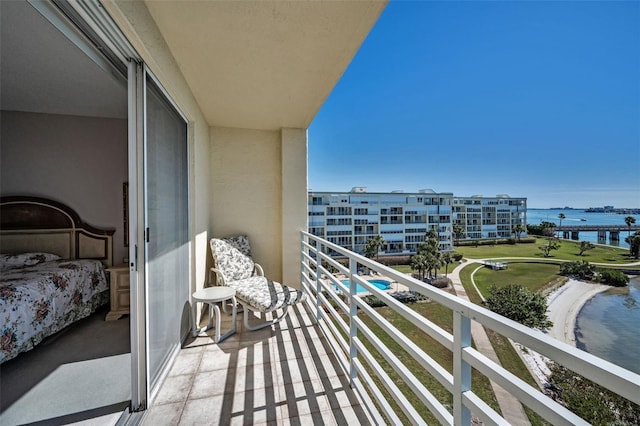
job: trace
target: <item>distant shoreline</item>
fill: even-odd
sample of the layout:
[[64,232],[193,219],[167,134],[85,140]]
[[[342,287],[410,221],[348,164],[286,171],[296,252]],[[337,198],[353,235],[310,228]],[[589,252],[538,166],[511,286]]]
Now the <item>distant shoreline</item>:
[[616,208],[608,210],[594,210],[600,208],[595,208],[591,207],[585,208],[561,207],[541,208],[531,207],[527,207],[527,210],[543,210],[572,211],[570,210],[582,211],[586,213],[601,213],[624,214],[640,214],[640,208],[632,208],[634,207],[626,208]]

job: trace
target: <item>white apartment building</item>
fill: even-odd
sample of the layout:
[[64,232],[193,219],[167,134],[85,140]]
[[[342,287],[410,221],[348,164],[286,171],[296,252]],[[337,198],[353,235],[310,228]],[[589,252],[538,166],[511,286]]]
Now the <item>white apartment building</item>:
[[419,244],[424,241],[425,234],[432,229],[438,232],[442,251],[452,251],[454,247],[454,224],[462,226],[463,233],[458,240],[500,239],[514,237],[513,228],[520,223],[526,230],[526,198],[511,198],[505,194],[492,197],[473,196],[469,197],[456,197],[451,193],[437,193],[429,188],[413,193],[394,191],[387,193],[368,192],[366,187],[355,187],[349,192],[342,193],[330,192],[308,192],[309,232],[358,253],[363,253],[368,239],[380,234],[386,242],[380,250],[383,255],[415,254]]
[[505,194],[499,194],[494,197],[485,197],[481,195],[476,195],[468,197],[453,197],[452,208],[452,224],[462,226],[464,234],[458,240],[502,239],[516,237],[514,231],[516,226],[520,224],[523,230],[519,237],[526,236],[526,221],[527,199],[521,197],[513,198]]
[[416,193],[405,193],[401,191],[394,191],[390,193],[369,193],[365,187],[355,187],[349,192],[343,193],[310,191],[308,195],[309,232],[324,238],[329,241],[362,254],[367,241],[373,236],[381,235],[385,241],[380,254],[395,255],[416,253],[418,244],[424,241],[425,234],[432,229],[437,230],[442,251],[453,251],[452,220],[452,193],[437,193],[429,189],[420,190]]

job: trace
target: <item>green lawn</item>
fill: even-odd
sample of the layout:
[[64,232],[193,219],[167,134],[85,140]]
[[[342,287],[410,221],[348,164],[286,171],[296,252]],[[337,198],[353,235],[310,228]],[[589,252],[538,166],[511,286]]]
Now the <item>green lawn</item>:
[[[361,315],[361,319],[367,324],[384,343],[401,361],[440,402],[448,406],[452,405],[452,395],[408,353],[387,334],[377,326],[375,322],[365,315]],[[452,372],[452,353],[390,308],[383,307],[375,309],[404,334],[409,339],[432,357],[437,362],[450,372]],[[416,409],[428,424],[438,424],[436,419],[404,382],[391,365],[386,362],[381,355],[375,353],[371,346],[367,345],[387,373],[394,381],[405,397]],[[407,305],[447,331],[452,332],[453,315],[451,310],[434,302],[426,302]],[[472,370],[472,390],[495,410],[500,413],[499,407],[487,378],[475,370]],[[408,420],[397,406],[389,394],[387,398],[396,409],[405,424],[410,424]]]
[[414,271],[412,270],[410,265],[397,265],[390,267],[402,273],[411,275]]
[[593,249],[585,252],[583,256],[579,256],[579,242],[559,240],[561,247],[557,250],[551,251],[551,256],[545,259],[539,247],[546,244],[547,240],[543,238],[537,238],[536,243],[507,244],[472,247],[468,246],[462,247],[456,247],[456,251],[460,253],[465,257],[474,259],[489,258],[516,257],[528,257],[539,258],[542,260],[568,260],[572,261],[583,260],[593,263],[606,263],[621,264],[635,262],[636,260],[629,257],[628,250],[606,246],[597,246]]
[[[504,244],[473,247],[457,247],[456,252],[461,253],[465,258],[474,259],[505,258],[530,258],[539,259],[539,263],[532,263],[523,259],[521,264],[529,264],[531,267],[517,268],[505,274],[501,271],[496,271],[496,284],[500,286],[503,277],[508,280],[516,279],[521,284],[534,290],[538,287],[544,287],[544,284],[536,284],[534,283],[546,277],[550,279],[549,271],[554,269],[544,267],[540,263],[546,263],[559,264],[564,260],[573,261],[581,260],[593,263],[605,263],[615,265],[620,265],[637,262],[637,259],[630,258],[626,249],[603,246],[599,246],[579,256],[578,242],[560,240],[560,248],[551,252],[550,257],[545,258],[538,247],[547,243],[545,238],[537,238],[536,243]],[[402,273],[410,274],[414,272],[409,265],[397,265],[392,267]],[[449,264],[446,273],[450,272],[457,265]],[[444,276],[445,272],[445,267],[439,269],[438,273]],[[538,269],[542,269],[543,277],[538,277]],[[531,282],[530,287],[525,281]],[[513,263],[509,261],[510,269]],[[555,274],[559,269],[555,267]]]
[[508,263],[508,269],[496,270],[476,264],[471,264],[464,269],[469,271],[469,283],[471,282],[470,278],[470,274],[479,267],[474,276],[474,280],[479,290],[485,298],[489,296],[489,288],[493,285],[500,287],[512,284],[519,284],[534,292],[541,291],[550,283],[563,278],[559,273],[559,267],[557,264],[537,263],[530,263],[513,261]]

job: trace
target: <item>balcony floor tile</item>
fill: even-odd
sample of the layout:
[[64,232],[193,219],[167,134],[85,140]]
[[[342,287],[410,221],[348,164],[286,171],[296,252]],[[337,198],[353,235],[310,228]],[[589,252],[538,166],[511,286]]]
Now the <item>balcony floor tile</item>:
[[[143,423],[150,425],[161,423],[181,425],[210,424],[249,425],[374,424],[355,391],[350,388],[348,378],[331,348],[305,307],[300,305],[290,309],[289,315],[278,324],[256,331],[245,330],[240,313],[237,320],[238,332],[217,345],[213,341],[213,329],[195,338],[189,338],[180,352],[152,407],[148,411]],[[230,317],[223,314],[222,332],[231,326]],[[253,317],[249,323],[256,323],[272,317],[268,314],[259,319]],[[209,321],[205,318],[202,325]]]

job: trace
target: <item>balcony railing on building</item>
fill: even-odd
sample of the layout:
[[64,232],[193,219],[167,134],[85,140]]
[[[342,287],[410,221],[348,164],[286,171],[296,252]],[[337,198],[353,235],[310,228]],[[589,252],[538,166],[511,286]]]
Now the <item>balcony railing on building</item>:
[[[539,331],[528,328],[479,306],[441,290],[303,231],[301,245],[301,279],[303,287],[309,296],[307,300],[343,367],[350,375],[351,384],[359,393],[379,423],[402,424],[397,408],[413,424],[427,424],[421,412],[425,408],[442,424],[470,425],[473,415],[487,425],[507,424],[504,418],[472,390],[472,368],[487,377],[552,424],[588,424],[584,420],[473,348],[471,336],[471,325],[474,321],[560,364],[635,403],[640,403],[640,375],[634,373],[554,339]],[[358,275],[362,269],[380,274],[406,287],[414,294],[423,296],[451,310],[454,330],[448,332]],[[387,307],[450,351],[453,360],[452,372],[438,362],[365,301],[363,294],[357,293],[357,284],[385,303]],[[419,379],[424,373],[431,374],[451,395],[452,404],[441,401]],[[421,366],[422,372],[411,371],[400,358],[397,350],[384,343],[369,324],[384,332],[396,348],[401,348],[402,356],[410,356]],[[349,260],[347,268],[326,253],[336,253]],[[379,361],[383,359],[393,371],[391,376]],[[341,283],[346,277],[350,283],[349,287]],[[401,392],[399,382],[410,394]]]

